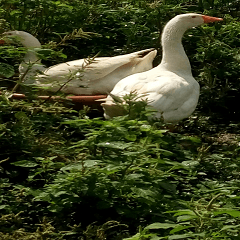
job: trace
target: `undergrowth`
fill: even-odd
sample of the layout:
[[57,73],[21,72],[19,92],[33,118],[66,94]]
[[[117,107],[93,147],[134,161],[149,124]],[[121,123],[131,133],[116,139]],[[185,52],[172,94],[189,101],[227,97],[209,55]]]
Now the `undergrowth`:
[[[148,116],[152,114],[152,110],[147,108],[146,102],[138,102],[133,94],[125,98],[126,103],[123,107],[126,115],[105,121],[98,109],[99,118],[87,107],[80,111],[74,109],[74,105],[67,101],[56,102],[52,99],[44,101],[38,99],[33,93],[22,101],[11,99],[12,87],[19,81],[17,67],[27,49],[17,45],[1,47],[0,56],[1,91],[0,104],[0,238],[5,240],[46,239],[116,240],[125,239],[133,240],[182,239],[221,239],[232,240],[239,239],[240,224],[239,187],[239,111],[237,107],[239,87],[239,5],[237,1],[158,1],[58,1],[45,0],[20,2],[14,1],[1,1],[0,22],[1,32],[16,29],[30,32],[46,44],[43,50],[38,49],[38,54],[47,66],[63,61],[97,55],[106,56],[123,54],[146,48],[154,47],[160,50],[159,38],[164,24],[171,18],[177,14],[188,12],[199,12],[218,17],[224,17],[224,22],[191,30],[184,36],[183,43],[192,65],[193,74],[201,85],[200,101],[196,111],[191,117],[177,124],[174,129],[157,121],[149,121]],[[160,53],[154,64],[160,63]]]
[[[1,177],[1,204],[0,239],[165,239],[238,239],[240,214],[239,207],[239,147],[235,143],[225,149],[216,149],[214,145],[206,142],[204,135],[169,133],[168,127],[160,122],[146,120],[147,116],[152,113],[145,102],[137,102],[134,95],[130,95],[125,106],[127,115],[107,121],[100,118],[88,118],[87,109],[79,111],[68,109],[60,103],[43,103],[35,99],[23,101],[10,100],[6,95],[1,95]],[[139,234],[133,234],[139,227]]]

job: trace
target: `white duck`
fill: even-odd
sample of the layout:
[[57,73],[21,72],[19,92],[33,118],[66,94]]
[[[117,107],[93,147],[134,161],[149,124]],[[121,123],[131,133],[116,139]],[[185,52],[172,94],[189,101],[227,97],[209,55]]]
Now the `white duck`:
[[129,54],[112,57],[99,57],[89,62],[84,59],[75,60],[60,64],[47,68],[41,64],[41,62],[33,48],[40,48],[41,46],[40,42],[35,37],[28,33],[23,31],[10,31],[3,34],[6,36],[17,36],[22,45],[28,49],[23,61],[19,67],[20,76],[23,76],[25,84],[30,85],[34,85],[45,88],[49,91],[57,91],[63,85],[65,86],[61,88],[61,92],[79,95],[84,95],[107,94],[110,92],[118,81],[132,74],[146,71],[152,68],[152,62],[158,52],[153,49],[147,49]]
[[156,67],[146,72],[135,74],[127,77],[118,82],[108,97],[107,97],[102,105],[104,109],[104,116],[108,119],[112,117],[117,116],[121,113],[119,106],[114,103],[113,97],[121,97],[132,92],[136,92],[141,99],[147,99],[150,106],[151,106],[157,111],[154,117],[163,119],[165,122],[174,123],[190,116],[197,106],[199,95],[199,85],[192,75],[190,63],[182,44],[182,38],[185,31],[190,28],[198,26],[204,23],[214,22],[223,20],[220,18],[213,17],[192,13],[188,14],[182,14],[176,16],[167,23],[163,31],[161,40],[163,52],[161,63]]

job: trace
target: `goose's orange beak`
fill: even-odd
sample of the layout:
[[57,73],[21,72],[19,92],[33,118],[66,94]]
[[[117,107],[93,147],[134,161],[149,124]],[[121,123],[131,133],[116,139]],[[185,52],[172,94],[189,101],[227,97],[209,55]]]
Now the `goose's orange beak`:
[[203,20],[204,18],[204,23],[209,23],[219,21],[223,21],[223,19],[221,18],[213,17],[205,15],[202,15]]

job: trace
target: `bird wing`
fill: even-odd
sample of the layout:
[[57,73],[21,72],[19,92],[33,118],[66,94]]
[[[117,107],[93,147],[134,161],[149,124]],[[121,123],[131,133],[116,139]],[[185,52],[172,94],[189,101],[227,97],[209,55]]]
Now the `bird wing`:
[[79,78],[81,75],[81,80],[94,81],[103,78],[112,72],[119,68],[127,68],[131,67],[138,61],[154,49],[147,49],[129,54],[112,57],[104,57],[92,59],[81,59],[55,65],[47,69],[44,73],[44,75],[38,75],[38,79],[44,78],[51,81],[51,79],[59,81],[66,81],[66,75],[70,76],[75,74],[79,71]]

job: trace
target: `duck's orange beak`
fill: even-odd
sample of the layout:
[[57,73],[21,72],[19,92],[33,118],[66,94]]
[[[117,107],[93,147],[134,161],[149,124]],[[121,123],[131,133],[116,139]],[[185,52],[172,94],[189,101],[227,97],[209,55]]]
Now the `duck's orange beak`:
[[204,23],[209,23],[219,21],[223,21],[223,19],[221,18],[213,17],[205,15],[202,15],[203,19],[204,19]]

